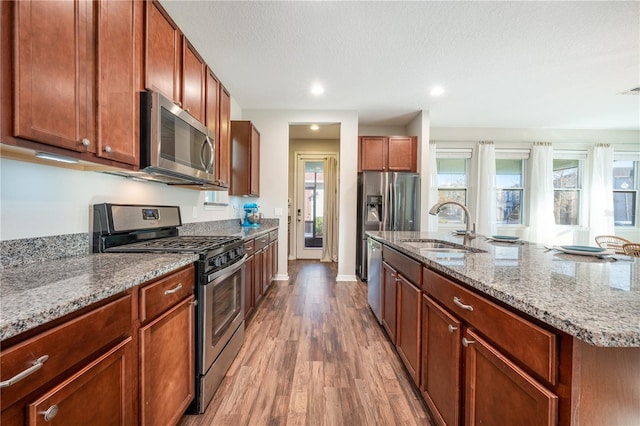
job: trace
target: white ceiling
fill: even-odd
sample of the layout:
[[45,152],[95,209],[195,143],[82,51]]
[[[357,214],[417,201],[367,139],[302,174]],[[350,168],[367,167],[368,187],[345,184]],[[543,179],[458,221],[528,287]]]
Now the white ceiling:
[[[442,127],[562,128],[569,129],[640,129],[640,96],[618,94],[640,85],[640,2],[578,2],[543,1],[527,2],[505,1],[498,2],[306,1],[297,2],[183,1],[161,1],[163,5],[243,109],[357,109],[361,125],[405,125],[421,110],[429,110],[431,126]],[[313,82],[321,82],[327,89],[319,98],[309,94]],[[447,91],[437,99],[429,95],[430,89],[438,84]]]

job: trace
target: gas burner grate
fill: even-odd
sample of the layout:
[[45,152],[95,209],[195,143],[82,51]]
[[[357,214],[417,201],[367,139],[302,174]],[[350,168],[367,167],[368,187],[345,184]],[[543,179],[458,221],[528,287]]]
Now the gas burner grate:
[[194,252],[199,253],[219,248],[242,239],[240,237],[224,236],[181,236],[177,237],[162,238],[115,247],[114,250],[123,251],[159,251]]

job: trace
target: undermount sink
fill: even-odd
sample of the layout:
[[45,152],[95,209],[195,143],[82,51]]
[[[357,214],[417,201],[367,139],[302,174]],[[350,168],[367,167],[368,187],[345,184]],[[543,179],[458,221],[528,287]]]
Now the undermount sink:
[[445,241],[429,239],[408,239],[400,241],[403,243],[420,250],[420,252],[430,252],[453,253],[481,253],[486,251],[478,249],[447,242]]

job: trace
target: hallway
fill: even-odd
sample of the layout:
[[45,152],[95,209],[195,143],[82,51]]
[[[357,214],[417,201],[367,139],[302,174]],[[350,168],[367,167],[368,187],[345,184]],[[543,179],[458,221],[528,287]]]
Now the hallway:
[[359,282],[335,282],[336,264],[313,261],[289,261],[290,281],[275,281],[247,325],[244,345],[204,415],[183,417],[179,425],[321,425],[396,425],[430,424],[424,407],[393,348],[367,305],[366,286]]

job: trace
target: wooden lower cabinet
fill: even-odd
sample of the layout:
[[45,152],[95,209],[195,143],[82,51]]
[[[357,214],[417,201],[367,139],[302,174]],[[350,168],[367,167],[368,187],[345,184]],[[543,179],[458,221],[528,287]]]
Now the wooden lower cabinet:
[[385,262],[383,262],[382,267],[383,271],[382,276],[382,316],[381,321],[383,326],[387,332],[392,343],[396,344],[396,335],[397,305],[397,272]]
[[553,425],[557,424],[558,397],[540,384],[497,350],[472,331],[466,330],[462,339],[465,346],[465,396],[464,415],[465,425]]
[[398,273],[397,288],[397,304],[398,308],[397,317],[397,330],[396,347],[399,354],[413,379],[417,385],[420,379],[420,359],[421,349],[420,345],[421,337],[421,290],[417,288],[403,276]]
[[194,356],[194,299],[193,294],[159,317],[140,329],[140,359],[141,423],[145,425],[155,425],[176,424],[194,397]]
[[460,425],[461,375],[461,360],[462,348],[461,339],[462,335],[461,324],[458,320],[426,295],[422,295],[422,349],[420,390],[436,422],[441,425]]
[[27,406],[27,425],[45,425],[53,423],[63,425],[122,425],[135,423],[133,395],[136,389],[131,385],[136,382],[134,378],[127,374],[129,364],[135,363],[135,357],[134,345],[130,337],[125,340],[60,384],[49,391]]
[[263,291],[263,275],[264,249],[260,249],[255,251],[254,258],[253,280],[254,296],[254,306],[257,306],[258,302],[262,299]]
[[249,317],[252,313],[254,309],[255,305],[254,290],[254,269],[255,257],[252,253],[252,255],[246,258],[245,265],[245,300],[244,313],[245,319]]

